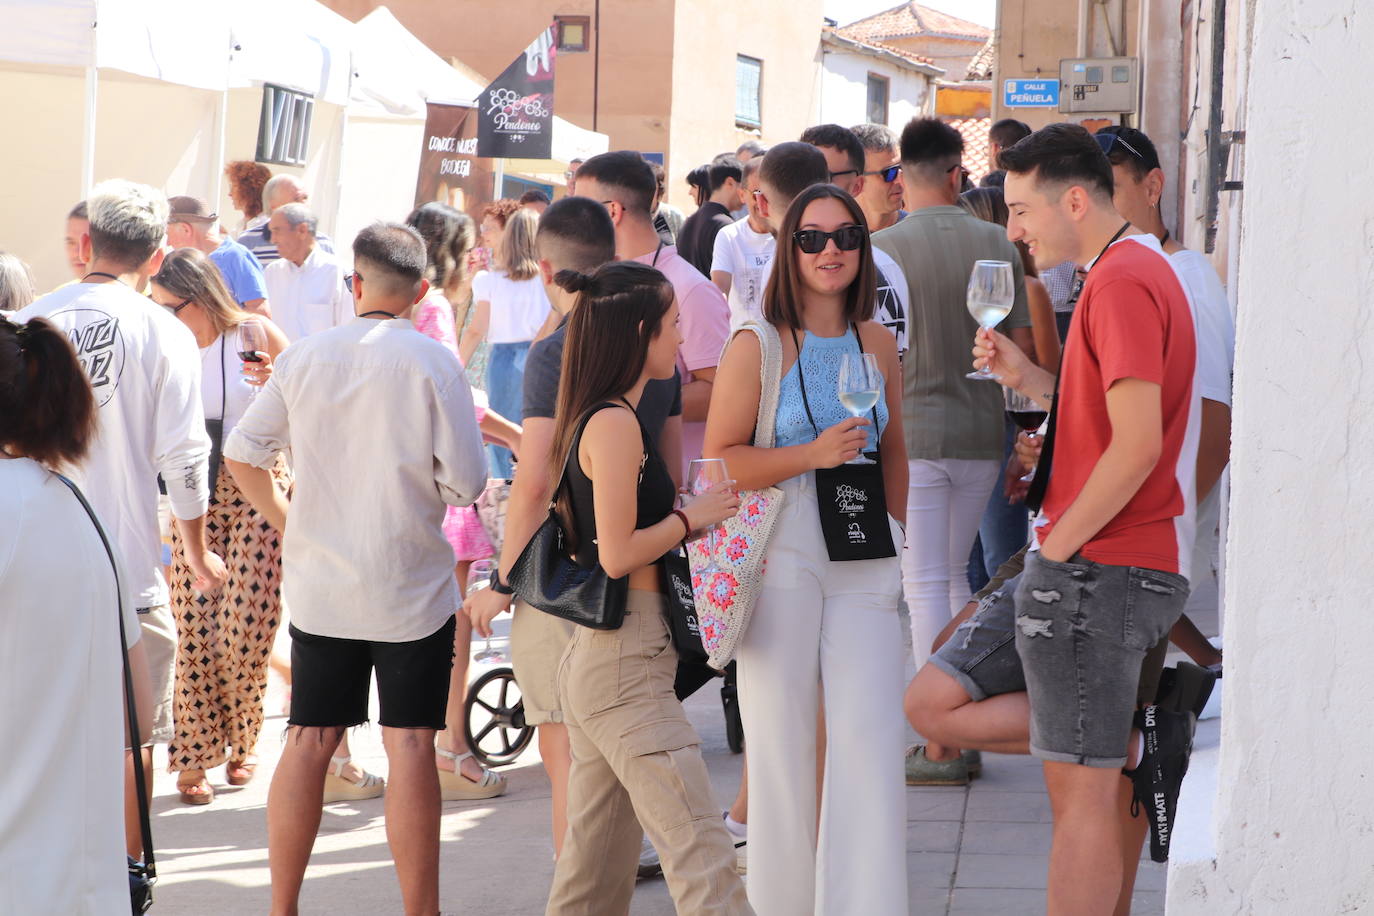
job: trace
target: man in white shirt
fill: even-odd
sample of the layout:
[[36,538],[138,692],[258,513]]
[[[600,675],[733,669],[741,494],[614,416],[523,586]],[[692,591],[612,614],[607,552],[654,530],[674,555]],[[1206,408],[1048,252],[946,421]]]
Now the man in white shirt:
[[742,166],[748,216],[721,230],[716,236],[710,273],[712,281],[726,294],[733,330],[749,319],[762,320],[762,301],[763,289],[768,277],[776,244],[771,228],[761,212],[757,197],[762,157],[753,157]]
[[[1155,147],[1147,135],[1137,129],[1109,126],[1094,134],[1112,166],[1114,184],[1113,205],[1123,218],[1158,238],[1190,301],[1195,319],[1197,389],[1201,399],[1201,425],[1197,454],[1196,532],[1190,568],[1191,595],[1184,613],[1165,639],[1145,658],[1141,682],[1157,684],[1170,640],[1201,664],[1221,665],[1223,654],[1209,643],[1187,615],[1216,610],[1217,591],[1202,587],[1215,577],[1220,557],[1219,540],[1221,475],[1229,461],[1231,421],[1231,395],[1235,340],[1234,324],[1225,290],[1211,262],[1202,253],[1188,249],[1170,235],[1161,217],[1159,202],[1164,192],[1164,176]],[[1135,870],[1146,831],[1145,817],[1125,817],[1129,841],[1124,852],[1125,868],[1120,900],[1130,900],[1134,887]],[[1209,597],[1213,607],[1205,607]]]
[[268,225],[281,256],[264,269],[268,295],[274,320],[293,343],[307,336],[348,322],[352,317],[352,303],[345,285],[345,272],[338,260],[319,245],[316,235],[317,223],[315,216],[304,204],[292,203],[281,207],[272,214]]
[[[471,505],[485,488],[486,464],[470,391],[462,366],[445,347],[417,332],[407,316],[428,290],[425,245],[411,228],[397,224],[373,224],[356,236],[352,288],[356,318],[289,347],[278,359],[275,372],[224,445],[224,459],[247,498],[283,535],[283,598],[291,607],[293,685],[289,729],[268,799],[269,858],[272,876],[272,914],[294,913],[320,818],[326,767],[344,729],[368,720],[369,684],[376,668],[383,742],[388,756],[387,831],[407,913],[437,913],[440,791],[435,764],[435,732],[444,727],[457,610],[461,605],[452,572],[453,554],[442,528],[446,505]],[[269,470],[282,450],[292,449],[296,479],[291,503],[273,484]]]
[[[161,264],[169,211],[165,196],[151,188],[116,179],[96,186],[87,202],[89,227],[79,240],[79,254],[89,270],[82,279],[38,299],[13,317],[20,322],[44,316],[68,334],[88,375],[99,409],[100,431],[85,462],[72,472],[122,554],[128,570],[124,601],[137,612],[153,685],[152,736],[142,751],[151,794],[151,743],[170,740],[175,632],[164,575],[158,513],[158,475],[162,476],[199,590],[216,590],[227,577],[222,559],[206,548],[204,522],[209,497],[208,478],[209,438],[205,429],[200,390],[200,355],[192,333],[167,310],[138,293]],[[126,832],[129,854],[141,857],[142,842],[136,819]],[[131,774],[126,781],[126,805],[136,805]]]

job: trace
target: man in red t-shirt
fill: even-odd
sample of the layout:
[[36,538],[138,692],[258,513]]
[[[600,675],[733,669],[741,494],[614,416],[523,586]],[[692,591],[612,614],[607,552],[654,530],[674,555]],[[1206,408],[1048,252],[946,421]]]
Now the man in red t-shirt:
[[1136,713],[1137,684],[1143,658],[1180,616],[1188,593],[1199,415],[1194,320],[1187,295],[1155,238],[1132,227],[1112,206],[1112,168],[1093,137],[1080,126],[1057,124],[1039,131],[1001,154],[1011,240],[1024,240],[1041,266],[1072,260],[1087,271],[1058,379],[1038,368],[1004,336],[979,332],[974,365],[988,365],[1007,384],[1055,411],[1029,502],[1043,508],[1024,572],[991,595],[919,673],[908,694],[908,713],[922,735],[948,746],[1034,754],[1042,759],[1055,819],[1048,888],[1050,912],[1104,912],[1115,907],[1123,873],[1122,813],[1134,794],[1151,820],[1152,855],[1166,857],[1176,799],[1191,747],[1193,719],[1151,706]]

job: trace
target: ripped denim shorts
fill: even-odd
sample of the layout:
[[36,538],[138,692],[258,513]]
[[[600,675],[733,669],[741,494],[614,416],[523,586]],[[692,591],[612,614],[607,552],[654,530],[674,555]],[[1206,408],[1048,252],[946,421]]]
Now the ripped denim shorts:
[[1102,767],[1124,766],[1141,665],[1146,653],[1167,634],[1182,612],[1189,590],[1187,580],[1176,574],[1147,569],[1099,564],[1077,555],[1064,564],[1045,560],[1038,551],[1027,554],[1025,571],[985,598],[974,616],[961,627],[930,661],[957,680],[975,701],[1010,692],[1027,691],[1031,706],[1030,751],[1041,759]]

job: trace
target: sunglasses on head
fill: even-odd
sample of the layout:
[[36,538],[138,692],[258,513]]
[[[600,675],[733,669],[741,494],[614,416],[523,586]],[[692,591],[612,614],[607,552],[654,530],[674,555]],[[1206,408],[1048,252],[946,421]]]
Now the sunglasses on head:
[[860,174],[867,176],[881,176],[884,183],[892,183],[901,173],[901,165],[893,165],[884,169],[864,172]]
[[867,231],[858,225],[846,225],[830,233],[815,229],[804,229],[794,232],[793,237],[795,243],[802,252],[809,254],[817,254],[823,251],[830,240],[834,240],[840,251],[853,251],[861,247]]
[[1110,156],[1118,145],[1124,148],[1139,160],[1144,160],[1144,156],[1119,133],[1111,132],[1100,132],[1093,135],[1105,155]]

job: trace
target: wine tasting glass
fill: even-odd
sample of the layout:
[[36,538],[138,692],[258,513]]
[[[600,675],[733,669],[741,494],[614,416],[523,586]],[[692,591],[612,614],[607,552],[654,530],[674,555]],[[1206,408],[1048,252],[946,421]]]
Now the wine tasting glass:
[[[700,495],[729,480],[725,459],[713,458],[690,461],[688,483],[692,493]],[[710,574],[721,570],[716,562],[716,541],[717,525],[713,524],[707,532],[709,559],[702,571]]]
[[[838,380],[838,396],[841,403],[853,417],[862,418],[874,408],[881,393],[883,380],[875,355],[870,353],[843,353],[841,357]],[[859,455],[844,463],[856,465],[869,465],[877,463],[865,457],[861,449]]]
[[[472,563],[469,570],[469,576],[465,595],[470,596],[482,589],[489,587],[493,578],[495,570],[495,560],[479,560]],[[505,655],[500,649],[491,647],[491,636],[487,636],[485,642],[484,648],[472,656],[474,661],[479,662],[503,663],[507,660]]]
[[[1014,278],[1011,262],[992,260],[977,260],[972,270],[967,291],[967,309],[983,330],[991,330],[1009,315],[1015,297]],[[966,378],[982,380],[996,380],[1000,379],[985,365],[982,369],[967,374]]]
[[[245,362],[261,362],[263,358],[256,354],[267,352],[268,348],[267,336],[264,328],[260,321],[251,318],[244,321],[239,327],[239,357]],[[260,386],[251,385],[250,398],[255,398],[260,390]]]
[[[1037,431],[1044,423],[1048,414],[1042,407],[1031,398],[1006,386],[1004,393],[1006,413],[1018,427],[1033,437],[1037,436]],[[1032,469],[1020,478],[1020,482],[1031,482],[1036,470]]]

